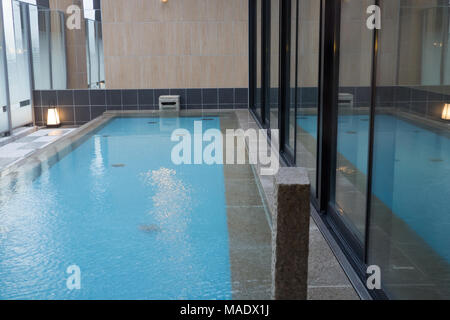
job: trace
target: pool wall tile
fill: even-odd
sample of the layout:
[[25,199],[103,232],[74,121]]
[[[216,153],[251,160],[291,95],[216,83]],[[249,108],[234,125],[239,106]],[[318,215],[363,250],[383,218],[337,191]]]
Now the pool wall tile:
[[357,103],[366,103],[366,104],[370,103],[371,99],[371,88],[369,87],[360,87],[356,88],[356,99]]
[[100,116],[107,110],[105,105],[100,105],[98,106],[91,106],[91,119],[94,119]]
[[106,107],[108,112],[109,111],[121,111],[123,110],[123,106],[121,105],[108,105]]
[[220,105],[233,104],[234,102],[234,89],[230,88],[222,88],[224,89],[219,89],[218,94],[218,102]]
[[74,105],[77,106],[89,106],[90,104],[90,95],[89,90],[75,90],[74,93]]
[[237,104],[248,104],[248,89],[244,88],[236,88],[235,91],[235,99],[234,103]]
[[90,93],[90,104],[93,105],[100,105],[105,106],[106,104],[106,91],[104,90],[91,90]]
[[107,100],[106,102],[107,106],[121,106],[122,104],[122,94],[121,90],[107,90],[106,97],[107,95]]
[[57,93],[57,105],[60,106],[72,106],[74,103],[74,95],[72,90],[59,90],[55,93]]
[[159,105],[159,100],[160,96],[169,95],[170,95],[170,89],[156,89],[154,90],[155,98],[155,105]]
[[[180,108],[183,110],[191,109],[204,110],[223,110],[244,109],[248,108],[248,88],[196,88],[180,89],[176,89],[126,89],[122,90],[118,89],[108,90],[95,89],[91,90],[36,90],[33,92],[35,112],[36,124],[40,126],[45,124],[45,116],[48,106],[53,104],[59,107],[64,115],[62,118],[62,125],[80,125],[94,119],[107,111],[134,110],[158,110],[159,106],[159,97],[162,95],[180,95]],[[276,88],[274,92],[279,92]]]
[[444,104],[444,102],[430,101],[429,100],[427,107],[427,115],[432,118],[441,118],[443,110]]
[[218,103],[218,90],[216,89],[203,89],[202,92],[202,104],[207,105],[217,105]]
[[122,93],[122,104],[125,106],[137,106],[138,104],[138,90],[123,90]]
[[135,105],[123,105],[122,108],[123,111],[137,111],[139,110],[139,106]]
[[428,91],[427,101],[434,101],[438,102],[443,101],[444,97],[444,95],[439,93]]
[[233,110],[235,107],[235,105],[233,104],[219,104],[219,109],[224,110]]
[[140,105],[139,108],[139,110],[155,110],[158,108],[154,105]]
[[[63,116],[63,124],[72,124],[91,120],[108,110],[158,110],[159,95],[180,95],[181,110],[191,109],[206,110],[221,110],[244,109],[248,108],[248,88],[189,88],[187,89],[156,89],[98,90],[37,90],[33,92],[34,107],[41,110],[35,110],[36,125],[44,125],[47,107],[54,104],[62,108],[88,107],[90,116],[86,118],[87,112],[83,111],[82,121],[73,108],[74,118]],[[450,95],[438,92],[450,92],[450,87],[426,86],[403,87],[399,86],[379,86],[377,90],[377,107],[391,108],[401,111],[409,112],[432,119],[439,120],[441,115],[444,103],[450,102]],[[301,87],[291,93],[297,92],[297,100],[300,108],[317,108],[318,100],[318,87]],[[354,94],[354,107],[369,107],[371,100],[371,87],[340,87],[339,92]],[[271,107],[277,108],[278,88],[271,88]],[[438,91],[443,89],[447,91]]]
[[201,105],[202,103],[202,90],[200,89],[187,89],[187,103],[185,103],[189,106],[190,105]]
[[[170,95],[179,95],[180,97],[180,104],[181,106],[186,104],[186,89],[170,89]],[[159,102],[158,100],[158,104],[159,106]]]
[[377,94],[377,96],[378,102],[385,103],[392,103],[394,100],[394,87],[386,86],[382,86],[384,87],[378,87]]
[[57,95],[56,91],[46,90],[41,92],[41,97],[42,105],[43,107],[53,105],[57,105]]
[[218,104],[204,104],[203,107],[204,110],[215,110],[219,109]]
[[394,93],[394,97],[395,101],[400,102],[407,102],[411,101],[411,88],[405,87],[395,87]]
[[413,88],[412,89],[412,95],[411,100],[413,101],[420,102],[418,101],[425,102],[427,101],[427,97],[428,95],[427,91],[421,89]]
[[143,90],[138,90],[138,100],[139,106],[151,106],[155,105],[154,96],[154,90],[150,89],[145,89]]
[[75,123],[75,119],[74,108],[71,106],[67,107],[62,107],[58,108],[60,119],[62,123],[74,124]]
[[41,95],[41,91],[33,91],[33,102],[35,107],[40,107],[42,106]]
[[81,125],[86,123],[90,121],[91,119],[91,114],[90,109],[91,109],[88,105],[87,107],[83,106],[75,107],[75,124],[77,125]]
[[35,106],[34,110],[34,114],[35,120],[38,125],[43,123],[43,119],[42,108],[40,107],[36,108]]
[[416,102],[414,101],[410,103],[410,107],[409,111],[418,113],[419,114],[427,114],[427,103],[426,101],[422,102]]

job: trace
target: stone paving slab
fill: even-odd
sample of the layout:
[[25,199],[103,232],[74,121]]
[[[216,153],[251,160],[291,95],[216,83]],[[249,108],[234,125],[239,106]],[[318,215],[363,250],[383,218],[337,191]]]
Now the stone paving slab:
[[47,145],[47,142],[30,142],[19,148],[17,149],[21,150],[25,150],[24,149],[28,150],[32,150],[39,149]]
[[4,169],[14,163],[28,156],[34,152],[45,147],[51,143],[61,138],[75,129],[45,129],[39,130],[19,139],[18,139],[0,147],[0,170]]
[[[350,282],[327,242],[311,217],[310,228],[309,261],[308,262],[308,300],[359,300],[359,297]],[[273,177],[269,177],[259,176],[261,186],[264,192],[268,207],[273,211],[274,207],[274,198]],[[241,128],[259,128],[253,119],[248,110],[241,110],[236,112]]]

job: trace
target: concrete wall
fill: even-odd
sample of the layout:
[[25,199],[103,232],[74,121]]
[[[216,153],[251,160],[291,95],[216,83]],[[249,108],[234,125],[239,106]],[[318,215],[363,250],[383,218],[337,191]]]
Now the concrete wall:
[[101,0],[102,8],[106,83],[107,89],[122,88],[155,88],[231,88],[248,86],[248,0],[170,0],[166,3],[156,0]]

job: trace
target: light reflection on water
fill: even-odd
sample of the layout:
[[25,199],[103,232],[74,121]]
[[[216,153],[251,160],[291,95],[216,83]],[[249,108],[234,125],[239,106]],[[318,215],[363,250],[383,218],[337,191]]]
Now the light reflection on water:
[[[181,127],[192,132],[195,118],[182,118],[175,121],[166,121],[159,126],[148,126],[149,119],[116,119],[50,168],[43,168],[41,174],[33,178],[20,178],[11,186],[0,191],[0,299],[231,299],[231,284],[223,170],[223,166],[176,166],[171,163],[170,125]],[[74,264],[80,267],[82,275],[82,290],[69,292],[66,287],[67,267]],[[219,120],[209,121],[208,127],[220,127]],[[156,232],[142,232],[142,225],[158,227],[148,229]],[[124,163],[125,167],[113,168],[114,163]]]

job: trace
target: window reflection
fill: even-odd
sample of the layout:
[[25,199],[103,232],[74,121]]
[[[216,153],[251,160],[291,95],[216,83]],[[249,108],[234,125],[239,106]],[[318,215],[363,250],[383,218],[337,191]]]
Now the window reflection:
[[450,5],[445,1],[413,1],[383,0],[381,4],[385,27],[380,32],[375,128],[374,137],[374,153],[369,250],[369,263],[379,265],[382,271],[383,288],[392,299],[450,299],[450,243],[448,235],[450,230],[450,213],[448,203],[450,188],[447,177],[450,173],[450,130],[447,121],[442,119],[445,106],[450,100],[450,92],[447,86],[448,76],[448,46]]
[[89,88],[102,88],[104,84],[105,77],[104,73],[103,50],[102,31],[102,27],[101,23],[96,21],[90,20],[86,20],[87,48],[87,53],[88,57],[87,61],[88,79],[88,84]]
[[318,118],[318,100],[319,70],[318,66],[319,60],[320,1],[310,0],[299,0],[298,3],[298,33],[298,47],[297,58],[298,62],[297,75],[297,142],[297,165],[307,169],[313,191],[317,189],[316,179]]
[[343,222],[351,233],[364,245],[366,217],[366,203],[369,143],[371,91],[373,39],[373,31],[366,28],[366,7],[375,4],[373,0],[351,0],[342,2],[341,14],[339,83],[337,133],[335,190],[332,204]]

